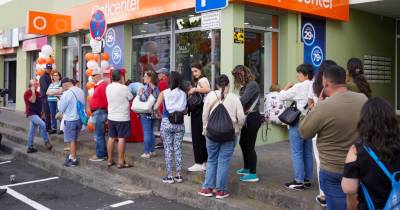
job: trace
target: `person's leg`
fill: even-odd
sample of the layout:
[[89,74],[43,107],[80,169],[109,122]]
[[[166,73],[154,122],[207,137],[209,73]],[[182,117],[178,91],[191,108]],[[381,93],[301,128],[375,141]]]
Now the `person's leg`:
[[43,111],[45,115],[46,130],[51,130],[51,123],[50,110],[48,102],[47,97],[43,97],[42,100]]
[[173,177],[172,171],[173,165],[173,148],[174,150],[173,141],[174,139],[173,132],[171,132],[170,126],[171,126],[167,119],[163,119],[163,128],[164,146],[165,155],[166,171],[166,176],[169,177]]
[[310,181],[312,180],[313,172],[313,144],[311,139],[303,139],[304,150],[303,157],[305,173],[304,179],[308,181]]
[[93,113],[92,121],[94,126],[94,137],[96,144],[96,154],[97,158],[103,158],[107,157],[106,147],[105,136],[105,132],[104,125],[107,118],[107,114],[105,110],[98,110]]
[[220,144],[213,141],[207,138],[206,137],[206,142],[208,154],[207,167],[205,176],[205,180],[202,187],[204,189],[215,189],[216,185],[216,179],[218,163],[218,158],[220,146]]
[[207,151],[205,143],[205,139],[203,135],[202,134],[203,129],[202,120],[202,113],[200,110],[196,110],[198,111],[192,113],[191,118],[191,126],[192,136],[193,150],[194,154],[195,164],[203,164],[206,160],[207,162],[207,154],[205,154]]
[[252,174],[256,174],[257,160],[257,155],[255,150],[255,146],[258,132],[259,129],[261,124],[260,118],[260,114],[258,112],[254,112],[254,113],[249,114],[247,124],[249,131],[247,135],[248,139],[246,140],[249,141],[248,154],[248,162],[251,175]]
[[36,124],[39,129],[40,134],[45,144],[48,143],[49,143],[49,137],[47,132],[46,131],[46,127],[45,123],[39,116],[35,115],[34,115],[33,119],[33,123]]
[[289,131],[289,137],[291,148],[292,164],[294,176],[294,180],[299,183],[303,183],[304,181],[304,163],[303,159],[304,155],[303,154],[304,152],[303,141],[300,136],[298,131],[298,127],[296,126],[290,126]]
[[320,181],[322,190],[324,191],[327,204],[327,210],[346,210],[347,208],[346,200],[346,196],[342,190],[341,185],[341,181],[343,176],[340,174],[333,173],[322,170],[320,170]]
[[317,177],[319,190],[319,196],[325,196],[324,193],[321,188],[320,183],[320,179],[319,175],[320,169],[320,162],[318,149],[316,144],[317,138],[317,136],[316,136],[312,139],[313,145],[313,152],[316,164],[317,173]]
[[218,162],[217,173],[216,178],[217,176],[216,185],[216,189],[220,190],[221,191],[226,192],[228,191],[227,187],[228,181],[229,170],[231,158],[233,154],[236,143],[236,142],[235,138],[231,141],[220,144],[220,148],[218,158]]
[[148,145],[150,153],[154,152],[155,150],[155,142],[154,129],[155,119],[149,119],[150,125],[149,134],[150,136],[149,141],[149,145]]
[[75,140],[76,141],[71,141],[70,144],[70,159],[74,161],[77,159],[77,141]]
[[182,167],[182,142],[185,131],[185,129],[184,125],[179,125],[175,126],[176,129],[174,135],[174,142],[173,142],[175,158],[176,170],[176,174],[177,176],[181,175]]
[[125,163],[125,139],[123,138],[118,138],[118,164],[120,165],[124,165]]
[[143,129],[144,137],[144,152],[145,154],[149,154],[150,152],[150,144],[152,131],[150,131],[151,129],[151,120],[150,120],[145,117],[141,117],[141,121]]
[[28,148],[33,148],[35,132],[36,128],[36,126],[33,122],[32,117],[33,119],[33,116],[29,116],[28,119],[30,120],[28,134],[27,148],[30,149]]
[[108,165],[111,165],[113,163],[113,159],[114,143],[115,139],[111,137],[108,140],[107,145],[108,161]]
[[50,112],[51,116],[51,126],[53,130],[57,130],[57,119],[55,118],[57,111],[57,102],[55,101],[48,101],[49,105]]
[[242,152],[243,160],[243,169],[244,169],[249,173],[250,168],[249,159],[248,148],[250,147],[248,139],[249,131],[247,125],[247,121],[246,123],[243,127],[241,131],[239,144]]

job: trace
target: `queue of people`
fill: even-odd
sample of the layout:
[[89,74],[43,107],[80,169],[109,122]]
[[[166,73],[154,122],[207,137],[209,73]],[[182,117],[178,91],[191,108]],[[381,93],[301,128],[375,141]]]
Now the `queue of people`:
[[[260,87],[250,69],[242,65],[237,66],[232,70],[233,82],[224,74],[215,78],[216,90],[211,90],[211,86],[200,63],[195,62],[191,64],[192,81],[188,84],[184,83],[181,73],[164,69],[156,71],[145,71],[142,83],[133,83],[127,87],[120,71],[112,71],[111,85],[104,81],[100,68],[93,71],[93,79],[95,83],[94,93],[89,106],[93,114],[94,136],[96,143],[96,154],[91,157],[91,161],[106,161],[109,168],[115,165],[120,169],[134,167],[125,160],[125,141],[130,135],[130,121],[129,114],[131,110],[139,110],[144,136],[144,152],[140,158],[151,158],[155,156],[155,146],[164,147],[165,173],[162,182],[170,184],[184,181],[182,163],[182,141],[185,133],[184,116],[188,114],[191,118],[191,130],[194,159],[194,165],[186,169],[191,172],[205,172],[205,179],[198,192],[199,195],[221,199],[229,196],[228,179],[230,164],[236,144],[240,144],[243,160],[243,167],[235,170],[242,182],[256,182],[261,179],[257,174],[257,154],[255,148],[258,131],[264,120],[260,113]],[[314,160],[316,160],[319,194],[315,197],[318,203],[330,210],[354,209],[383,208],[399,192],[390,193],[397,180],[393,176],[400,168],[400,150],[398,121],[392,107],[381,98],[371,98],[373,92],[363,74],[363,68],[361,60],[353,58],[348,61],[347,71],[332,60],[324,61],[314,76],[315,69],[309,64],[301,64],[295,70],[298,82],[294,84],[290,83],[281,90],[274,92],[277,101],[291,101],[291,107],[298,111],[298,117],[288,125],[293,172],[293,180],[283,184],[287,189],[302,191],[312,187]],[[69,144],[70,154],[65,158],[64,166],[78,166],[77,144],[78,136],[84,122],[80,106],[85,104],[83,91],[74,85],[72,80],[65,78],[59,81],[59,73],[53,73],[53,81],[46,92],[48,96],[45,102],[42,88],[38,93],[38,81],[31,80],[29,89],[25,94],[26,112],[31,124],[28,141],[28,152],[36,152],[33,146],[33,135],[37,126],[48,149],[52,148],[46,129],[46,124],[40,117],[43,103],[47,102],[53,114],[54,108],[53,97],[60,97],[57,109],[56,119],[62,120],[65,142]],[[160,131],[162,143],[155,144],[154,130],[156,125]],[[114,143],[118,140],[118,158],[116,164],[113,160]],[[106,140],[105,121],[108,121],[108,140]],[[57,129],[57,120],[53,124],[52,130]],[[232,82],[234,89],[229,89]],[[273,90],[280,90],[275,85]],[[138,109],[138,104],[145,106]]]

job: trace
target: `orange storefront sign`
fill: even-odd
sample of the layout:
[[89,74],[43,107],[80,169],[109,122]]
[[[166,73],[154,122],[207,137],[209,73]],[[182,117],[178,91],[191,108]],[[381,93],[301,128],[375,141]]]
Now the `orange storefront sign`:
[[[96,10],[100,9],[104,12],[108,22],[110,24],[159,15],[185,10],[191,9],[193,10],[195,6],[195,0],[96,0],[85,4],[79,5],[62,12],[62,14],[71,16],[72,30],[76,31],[80,29],[88,29],[92,13]],[[293,11],[306,13],[339,20],[347,21],[349,16],[349,0],[230,0],[230,3],[240,3],[274,7]]]
[[71,30],[71,17],[66,15],[61,15],[41,12],[31,11],[28,12],[27,34],[32,34],[53,35],[72,31]]
[[344,21],[349,21],[349,0],[231,0],[231,2],[269,6],[288,10],[310,14],[329,18]]

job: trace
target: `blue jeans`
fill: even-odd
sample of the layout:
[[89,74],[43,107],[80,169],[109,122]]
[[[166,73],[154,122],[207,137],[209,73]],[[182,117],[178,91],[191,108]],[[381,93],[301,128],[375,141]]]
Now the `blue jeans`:
[[106,143],[105,136],[105,130],[104,126],[107,119],[107,114],[106,110],[102,109],[101,109],[94,111],[92,118],[92,122],[94,126],[94,137],[96,144],[96,156],[99,158],[103,158],[107,157]]
[[50,110],[51,118],[51,126],[53,130],[56,130],[57,128],[57,121],[56,117],[55,117],[58,111],[57,106],[57,101],[48,101],[49,106]]
[[290,126],[289,131],[289,137],[291,146],[292,160],[292,164],[294,173],[294,177],[295,181],[300,182],[304,182],[304,180],[311,180],[313,173],[313,160],[312,139],[303,139],[300,135],[298,129],[298,125],[294,126]]
[[141,121],[143,129],[144,135],[144,153],[148,153],[156,151],[155,150],[154,148],[155,144],[154,127],[154,119],[150,119],[145,117],[141,117]]
[[346,200],[346,196],[343,191],[341,186],[341,182],[344,175],[325,171],[321,169],[319,174],[320,178],[320,182],[321,188],[325,194],[327,205],[327,210],[346,210],[347,208]]
[[208,155],[207,166],[204,185],[203,183],[203,188],[208,188],[215,189],[227,192],[227,187],[229,172],[230,163],[234,150],[236,143],[236,139],[231,141],[222,143],[218,143],[213,141],[206,137],[206,144]]
[[33,147],[34,139],[36,128],[37,127],[39,127],[39,129],[41,136],[43,139],[45,143],[49,142],[49,138],[47,133],[46,130],[46,125],[44,121],[37,115],[32,115],[27,118],[30,120],[28,135],[28,148],[29,148]]

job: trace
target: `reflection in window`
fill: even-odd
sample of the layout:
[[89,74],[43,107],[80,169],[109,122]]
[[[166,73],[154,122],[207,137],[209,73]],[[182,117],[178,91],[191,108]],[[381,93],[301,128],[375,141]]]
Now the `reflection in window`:
[[138,39],[133,39],[133,61],[132,59],[133,67],[132,73],[134,81],[142,81],[143,75],[145,71],[150,70],[157,70],[161,68],[165,68],[170,69],[170,36],[169,35],[165,36],[161,36],[153,37]]
[[154,22],[144,22],[139,24],[135,24],[133,27],[133,34],[134,36],[139,35],[155,33],[163,32],[172,30],[171,29],[171,20],[169,19],[165,19],[165,20]]
[[64,37],[63,57],[63,71],[65,76],[71,78],[79,80],[81,71],[80,70],[78,55],[78,48],[79,38],[77,37],[66,37],[65,39]]
[[[203,66],[207,77],[211,80],[211,35],[210,31],[193,31],[195,32],[181,33],[176,35],[176,70],[182,74],[185,80],[191,80],[191,75],[190,64],[194,61],[200,62]],[[220,71],[220,33],[219,31],[215,33],[216,39],[216,48],[215,53],[216,59],[216,75],[218,75]]]
[[200,27],[201,25],[201,17],[200,15],[194,16],[196,15],[189,15],[184,17],[178,18],[176,20],[176,29],[178,30],[191,28]]

